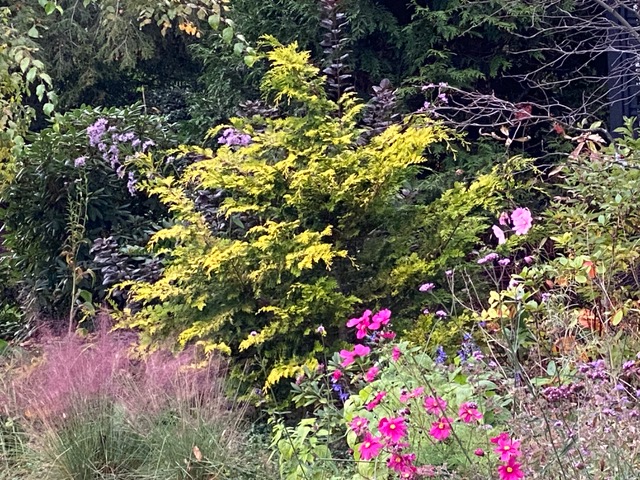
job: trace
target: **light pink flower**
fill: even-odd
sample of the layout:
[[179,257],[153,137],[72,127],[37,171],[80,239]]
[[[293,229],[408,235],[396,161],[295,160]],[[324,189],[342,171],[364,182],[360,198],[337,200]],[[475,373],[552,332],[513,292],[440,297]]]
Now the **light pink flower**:
[[525,235],[529,231],[532,226],[532,218],[530,210],[527,208],[516,208],[511,215],[511,219],[514,227],[514,231],[516,235]]
[[504,232],[499,226],[493,224],[492,229],[494,234],[497,238],[498,240],[498,244],[502,244],[506,243],[506,240]]
[[503,226],[507,226],[509,221],[509,216],[506,212],[502,212],[499,217],[499,224]]
[[436,286],[432,283],[428,282],[428,283],[423,284],[419,287],[419,291],[422,292],[428,292],[432,291],[435,287]]

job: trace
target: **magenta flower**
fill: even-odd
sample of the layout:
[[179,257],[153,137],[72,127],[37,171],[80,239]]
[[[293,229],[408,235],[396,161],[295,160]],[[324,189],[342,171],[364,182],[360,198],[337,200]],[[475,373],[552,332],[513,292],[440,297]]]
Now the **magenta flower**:
[[335,382],[339,381],[342,376],[343,376],[343,372],[340,370],[335,370],[332,374],[332,381]]
[[349,426],[353,432],[359,435],[365,432],[368,426],[368,419],[363,417],[355,416],[349,424]]
[[451,423],[453,422],[453,418],[447,417],[442,417],[437,421],[433,422],[429,433],[432,437],[438,441],[444,441],[450,436],[451,432]]
[[356,357],[364,357],[370,353],[370,348],[360,344],[354,346],[354,351],[342,350],[338,353],[343,359],[340,366],[345,367],[353,363],[354,363]]
[[443,398],[439,397],[436,398],[432,396],[430,396],[424,399],[424,407],[427,412],[431,414],[442,415],[447,407],[447,402]]
[[403,391],[400,396],[399,398],[400,402],[405,403],[411,399],[421,396],[424,392],[424,387],[418,387],[416,388],[410,392]]
[[497,436],[490,439],[490,442],[494,444],[498,444],[500,440],[507,440],[510,438],[508,433],[504,432],[502,432]]
[[387,467],[399,473],[405,473],[403,472],[413,471],[415,474],[415,467],[413,466],[416,456],[415,454],[405,454],[393,453],[387,462]]
[[397,346],[394,346],[392,351],[392,355],[391,356],[393,361],[395,362],[400,358],[402,354],[400,350]]
[[376,457],[380,452],[383,447],[383,445],[378,438],[371,435],[371,433],[366,433],[362,443],[359,448],[360,456],[361,460],[369,460]]
[[389,323],[391,315],[391,311],[388,309],[383,309],[374,315],[368,327],[371,330],[377,330],[381,328],[381,326],[387,325]]
[[419,288],[419,291],[422,292],[428,292],[432,291],[435,287],[435,285],[434,284],[429,282],[429,283],[422,284]]
[[524,477],[524,474],[521,469],[521,465],[516,461],[515,457],[511,457],[506,464],[502,465],[498,467],[498,472],[501,480],[518,480]]
[[506,243],[506,240],[504,232],[499,226],[493,224],[492,229],[494,234],[497,238],[498,240],[498,244],[502,244]]
[[378,429],[382,435],[390,440],[394,443],[400,442],[398,441],[405,436],[407,432],[407,427],[405,421],[403,417],[389,418],[384,417],[380,420],[378,425]]
[[372,314],[371,310],[366,310],[361,317],[355,318],[351,318],[346,324],[347,327],[350,328],[356,327],[357,331],[356,336],[359,340],[365,337],[367,333],[367,329],[370,324],[370,319]]
[[483,457],[485,454],[484,450],[480,448],[478,448],[474,451],[474,455],[481,457]]
[[466,402],[461,404],[459,408],[459,416],[462,421],[466,423],[470,423],[474,421],[478,421],[482,419],[483,416],[481,412],[478,411],[475,403],[470,402]]
[[521,453],[519,449],[520,443],[519,441],[514,441],[509,438],[500,438],[497,443],[498,447],[494,450],[500,457],[500,461],[509,461],[513,457],[518,457]]
[[381,391],[377,393],[372,401],[364,405],[366,410],[371,411],[377,407],[387,394],[386,391]]
[[396,335],[396,333],[392,331],[386,331],[382,332],[381,336],[383,339],[387,339],[391,340],[395,339]]
[[528,208],[516,208],[511,215],[511,219],[514,227],[514,231],[516,235],[525,235],[529,231],[532,226],[532,218],[531,213]]
[[366,372],[365,376],[365,380],[370,383],[371,382],[375,379],[376,375],[379,373],[379,369],[377,367],[373,366]]

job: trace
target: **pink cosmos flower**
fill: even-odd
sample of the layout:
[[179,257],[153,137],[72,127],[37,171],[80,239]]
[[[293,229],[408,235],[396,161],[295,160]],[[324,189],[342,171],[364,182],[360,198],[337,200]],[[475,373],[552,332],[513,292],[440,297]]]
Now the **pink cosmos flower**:
[[532,226],[532,218],[530,210],[527,208],[516,208],[511,215],[511,219],[514,227],[514,231],[516,235],[525,235],[529,231]]
[[509,438],[509,434],[505,432],[502,432],[497,436],[490,439],[490,442],[494,444],[499,444],[497,443],[501,440],[508,440]]
[[341,377],[342,379],[343,373],[341,370],[335,370],[332,374],[332,380],[334,383],[340,380]]
[[369,460],[377,456],[380,452],[383,447],[383,445],[378,438],[371,435],[371,433],[366,433],[362,443],[359,448],[360,456],[361,460]]
[[524,474],[521,469],[521,464],[518,463],[515,457],[511,457],[506,464],[498,466],[498,472],[501,480],[518,480],[524,477]]
[[470,423],[474,421],[478,421],[482,419],[483,416],[481,412],[478,411],[475,403],[470,402],[466,402],[461,404],[459,408],[459,416],[462,421],[466,423]]
[[388,309],[383,309],[374,315],[368,327],[371,330],[378,330],[383,326],[388,324],[391,316],[391,311]]
[[443,417],[438,420],[432,423],[432,426],[429,432],[432,437],[438,441],[444,441],[450,436],[451,432],[451,423],[453,422],[453,418],[447,417]]
[[368,424],[368,419],[363,417],[355,416],[349,424],[349,426],[353,432],[359,435],[365,432],[367,428]]
[[520,441],[513,441],[509,438],[502,438],[497,441],[497,447],[494,451],[500,456],[500,461],[509,461],[511,458],[518,457],[521,453],[519,449]]
[[400,358],[402,354],[400,350],[397,346],[394,346],[393,350],[392,351],[392,360],[395,362]]
[[375,407],[377,407],[387,394],[386,391],[381,391],[377,393],[372,401],[364,405],[365,407],[368,411],[372,411]]
[[428,413],[438,415],[442,415],[447,407],[447,402],[440,397],[436,397],[430,396],[424,399],[424,407]]
[[424,392],[424,387],[418,387],[409,392],[403,391],[400,396],[399,399],[402,403],[406,403],[408,400],[421,396]]
[[356,357],[364,357],[370,353],[370,348],[360,344],[356,344],[353,351],[346,350],[342,350],[338,353],[343,359],[340,366],[345,367],[353,363],[354,363]]
[[370,383],[374,380],[380,369],[374,366],[373,366],[366,372],[365,376],[365,380]]
[[407,431],[407,427],[405,421],[403,417],[389,418],[384,417],[379,421],[378,428],[381,434],[392,442],[397,443],[400,439],[406,435]]
[[478,448],[474,451],[474,455],[481,457],[483,457],[485,454],[484,450],[480,448]]
[[504,232],[499,226],[493,224],[492,229],[494,234],[497,238],[500,245],[506,243],[506,240]]
[[393,453],[387,462],[387,467],[399,473],[411,470],[413,466],[413,462],[415,461],[416,454],[405,454]]

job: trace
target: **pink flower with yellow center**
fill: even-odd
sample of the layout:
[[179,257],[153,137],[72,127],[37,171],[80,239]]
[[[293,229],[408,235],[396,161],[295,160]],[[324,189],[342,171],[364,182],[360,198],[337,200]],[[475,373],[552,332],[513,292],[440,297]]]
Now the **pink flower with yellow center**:
[[367,430],[368,424],[368,419],[363,417],[355,416],[349,424],[349,426],[353,432],[359,435]]
[[407,427],[404,418],[400,417],[392,418],[387,418],[385,417],[380,420],[378,425],[378,429],[382,435],[390,440],[394,443],[396,443],[407,434]]
[[451,423],[453,422],[453,418],[447,417],[442,417],[437,421],[432,423],[432,426],[429,432],[432,437],[438,441],[444,441],[450,436],[451,432]]
[[440,397],[436,397],[430,396],[424,400],[424,407],[428,413],[439,415],[443,415],[447,406],[447,402]]
[[371,433],[367,433],[364,438],[363,441],[359,447],[360,458],[363,460],[369,460],[377,456],[380,452],[383,447],[383,445],[378,438],[371,435]]
[[494,451],[500,456],[500,461],[508,461],[512,458],[519,456],[521,453],[519,449],[520,445],[520,441],[514,441],[507,437],[508,438],[500,438],[497,443],[497,447]]
[[470,423],[474,421],[478,421],[482,419],[483,416],[482,413],[477,410],[477,404],[470,402],[466,402],[461,404],[459,408],[459,416],[462,421],[466,423]]
[[498,466],[498,472],[501,480],[518,480],[524,477],[524,474],[521,469],[521,465],[516,461],[515,457],[511,457],[506,464]]

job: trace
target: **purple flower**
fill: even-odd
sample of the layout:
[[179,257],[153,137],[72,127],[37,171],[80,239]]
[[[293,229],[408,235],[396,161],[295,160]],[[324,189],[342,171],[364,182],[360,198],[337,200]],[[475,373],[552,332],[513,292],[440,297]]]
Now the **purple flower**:
[[107,129],[108,121],[104,118],[100,118],[93,124],[86,128],[87,133],[89,140],[90,145],[95,147],[99,144],[103,136]]
[[134,176],[133,172],[129,172],[128,176],[128,180],[127,187],[129,192],[131,196],[135,195],[136,191],[137,191],[136,187],[137,181]]
[[144,142],[141,147],[143,152],[146,152],[148,148],[156,145],[156,143],[152,140],[148,140]]
[[436,350],[436,354],[435,363],[438,364],[442,364],[446,361],[447,355],[442,346],[438,346]]
[[448,99],[446,94],[445,93],[441,93],[436,97],[444,104],[448,104]]
[[504,258],[498,261],[498,263],[499,265],[504,267],[510,264],[511,260],[507,258]]
[[75,168],[84,167],[86,163],[87,158],[86,156],[82,156],[77,158],[74,160],[74,166]]
[[420,292],[428,292],[432,291],[435,287],[436,286],[432,283],[425,283],[420,286],[419,289]]
[[443,310],[439,310],[435,312],[435,315],[438,317],[443,318],[447,316],[447,313]]
[[493,261],[499,258],[499,255],[496,253],[490,253],[485,256],[477,260],[477,264],[482,264]]
[[534,261],[534,257],[532,256],[525,256],[523,259],[526,264],[529,265],[533,263]]
[[445,274],[447,277],[451,277],[453,274],[453,270],[447,270],[446,272],[445,270]]
[[234,146],[246,146],[250,143],[252,139],[250,135],[242,133],[234,128],[228,128],[223,131],[222,135],[218,139],[218,143],[223,145]]

